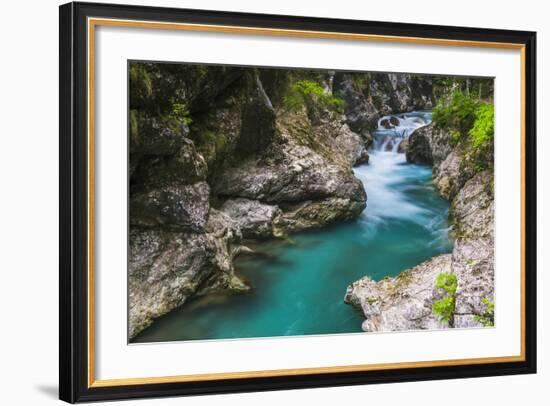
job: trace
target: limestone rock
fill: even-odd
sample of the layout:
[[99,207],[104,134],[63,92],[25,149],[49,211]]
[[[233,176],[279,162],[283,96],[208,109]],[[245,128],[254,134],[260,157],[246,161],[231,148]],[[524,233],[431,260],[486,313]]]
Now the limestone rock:
[[490,170],[478,174],[465,183],[454,199],[452,205],[452,217],[457,238],[452,253],[435,257],[392,278],[387,278],[377,282],[365,277],[348,287],[344,300],[364,313],[366,319],[362,326],[365,331],[391,331],[450,327],[440,322],[433,314],[432,307],[434,301],[440,299],[444,293],[435,288],[435,279],[439,273],[446,272],[456,275],[458,283],[455,299],[455,311],[451,325],[456,328],[483,326],[474,317],[483,314],[486,310],[484,299],[494,301],[494,200],[492,188],[493,179]]
[[424,329],[435,329],[447,327],[434,316],[431,308],[433,301],[442,297],[442,293],[435,285],[435,279],[440,272],[450,272],[451,266],[451,255],[447,254],[435,257],[415,267],[403,272],[395,278],[385,278],[378,282],[366,277],[355,282],[347,288],[345,302],[352,305],[362,311],[366,319],[362,325],[362,329],[367,332],[378,331],[400,331]]
[[238,228],[227,216],[212,210],[206,233],[170,231],[156,228],[139,228],[135,227],[130,229],[130,248],[128,277],[129,289],[129,335],[131,339],[149,325],[157,318],[181,305],[194,295],[226,290],[241,291],[249,288],[234,273],[232,260],[240,241],[241,236]]
[[172,228],[187,229],[197,231],[203,230],[205,226],[209,209],[209,187],[207,183],[203,181],[190,185],[174,185],[162,186],[149,191],[132,195],[130,199],[130,222],[131,226],[165,226]]
[[278,206],[260,203],[260,201],[240,198],[226,200],[220,210],[237,223],[245,238],[267,238],[275,236],[280,236],[278,225],[280,222],[281,211]]

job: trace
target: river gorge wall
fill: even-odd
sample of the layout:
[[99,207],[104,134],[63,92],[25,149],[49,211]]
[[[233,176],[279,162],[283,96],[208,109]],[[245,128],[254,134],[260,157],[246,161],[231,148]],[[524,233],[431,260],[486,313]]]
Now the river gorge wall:
[[[292,233],[357,218],[366,207],[367,198],[363,185],[354,175],[352,166],[368,162],[368,149],[372,143],[371,131],[385,114],[432,108],[441,90],[430,77],[404,74],[351,73],[132,62],[130,67],[129,254],[129,337],[134,337],[156,319],[196,296],[223,291],[247,291],[250,287],[234,273],[233,259],[238,255],[249,251],[245,242],[250,239],[283,238]],[[453,215],[467,238],[463,244],[483,244],[478,229],[487,227],[469,215],[468,202],[477,199],[487,177],[469,178],[459,187],[453,173],[454,163],[443,159],[436,165],[435,137],[427,129],[423,139],[410,145],[412,161],[419,142],[428,143],[434,166],[440,168],[441,184],[448,184],[449,199],[453,195]],[[364,294],[356,289],[346,297],[360,308]],[[475,300],[463,293],[464,314]]]
[[[449,217],[453,224],[452,231],[455,241],[452,253],[440,255],[403,272],[396,277],[375,281],[367,276],[355,282],[348,287],[344,300],[361,311],[365,317],[362,327],[363,331],[394,331],[447,328],[482,327],[484,322],[479,318],[488,313],[488,303],[494,303],[494,181],[492,169],[479,171],[463,146],[457,145],[450,134],[431,124],[416,131],[409,139],[407,158],[408,162],[433,165],[433,177],[435,185],[443,197],[451,202]],[[435,283],[439,274],[455,275],[457,283],[456,291],[453,295],[453,307],[449,320],[443,321],[433,311],[434,303],[448,296],[448,292]],[[492,162],[492,155],[484,157],[488,162]]]

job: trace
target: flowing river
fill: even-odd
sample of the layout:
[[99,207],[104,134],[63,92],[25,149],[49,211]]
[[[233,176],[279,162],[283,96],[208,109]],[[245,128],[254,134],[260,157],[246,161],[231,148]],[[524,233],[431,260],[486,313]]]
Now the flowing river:
[[399,143],[416,129],[431,122],[431,112],[413,112],[380,119],[378,128],[374,133],[374,146],[370,153],[370,163],[355,168],[355,174],[364,184],[367,194],[367,208],[357,220],[314,231],[291,235],[291,241],[274,240],[255,244],[252,248],[264,255],[258,256],[241,256],[236,261],[236,270],[254,287],[249,293],[233,295],[219,295],[197,298],[159,319],[131,342],[176,341],[194,339],[222,339],[315,334],[360,332],[363,316],[356,310],[342,301],[348,285],[367,274],[377,281],[386,276],[393,276],[430,258],[435,255],[452,251],[452,241],[449,237],[448,210],[449,204],[438,195],[431,178],[431,167],[406,163],[405,154],[399,152]]

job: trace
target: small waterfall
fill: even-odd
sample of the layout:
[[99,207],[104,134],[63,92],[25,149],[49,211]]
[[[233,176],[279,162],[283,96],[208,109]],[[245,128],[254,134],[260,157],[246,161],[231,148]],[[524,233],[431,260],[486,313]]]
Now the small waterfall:
[[377,129],[373,132],[374,142],[374,149],[389,152],[393,152],[397,153],[399,149],[399,144],[405,139],[409,138],[412,133],[417,129],[430,124],[432,120],[432,113],[427,111],[423,112],[418,112],[403,113],[394,115],[389,115],[382,117],[378,120],[378,124]]
[[431,112],[411,112],[394,115],[385,116],[379,119],[377,129],[373,132],[374,144],[370,154],[369,164],[359,166],[354,169],[356,175],[364,184],[367,194],[367,207],[361,216],[365,226],[371,234],[375,235],[378,228],[387,224],[396,222],[413,223],[424,228],[432,236],[434,245],[442,245],[446,244],[448,234],[447,213],[438,206],[433,207],[434,202],[425,198],[435,191],[431,183],[431,169],[427,166],[408,164],[404,153],[399,153],[399,144],[410,136],[416,130],[431,123],[432,119]]

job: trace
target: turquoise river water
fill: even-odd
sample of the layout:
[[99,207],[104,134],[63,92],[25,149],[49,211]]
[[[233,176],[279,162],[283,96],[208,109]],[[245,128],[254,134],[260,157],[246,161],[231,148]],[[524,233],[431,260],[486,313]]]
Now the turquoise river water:
[[396,115],[400,124],[389,129],[382,125],[374,133],[375,140],[369,163],[355,168],[355,174],[364,184],[368,197],[367,208],[357,220],[314,231],[292,235],[289,241],[274,240],[255,244],[252,248],[264,254],[260,256],[242,256],[236,260],[236,271],[253,286],[250,293],[202,297],[193,300],[156,321],[131,342],[146,342],[238,338],[360,332],[363,318],[359,312],[343,302],[346,287],[354,281],[366,275],[378,280],[386,276],[393,276],[434,256],[452,250],[452,242],[449,238],[448,203],[438,196],[431,179],[431,167],[406,163],[405,154],[397,152],[398,143],[417,128],[430,122],[432,115],[426,111]]

